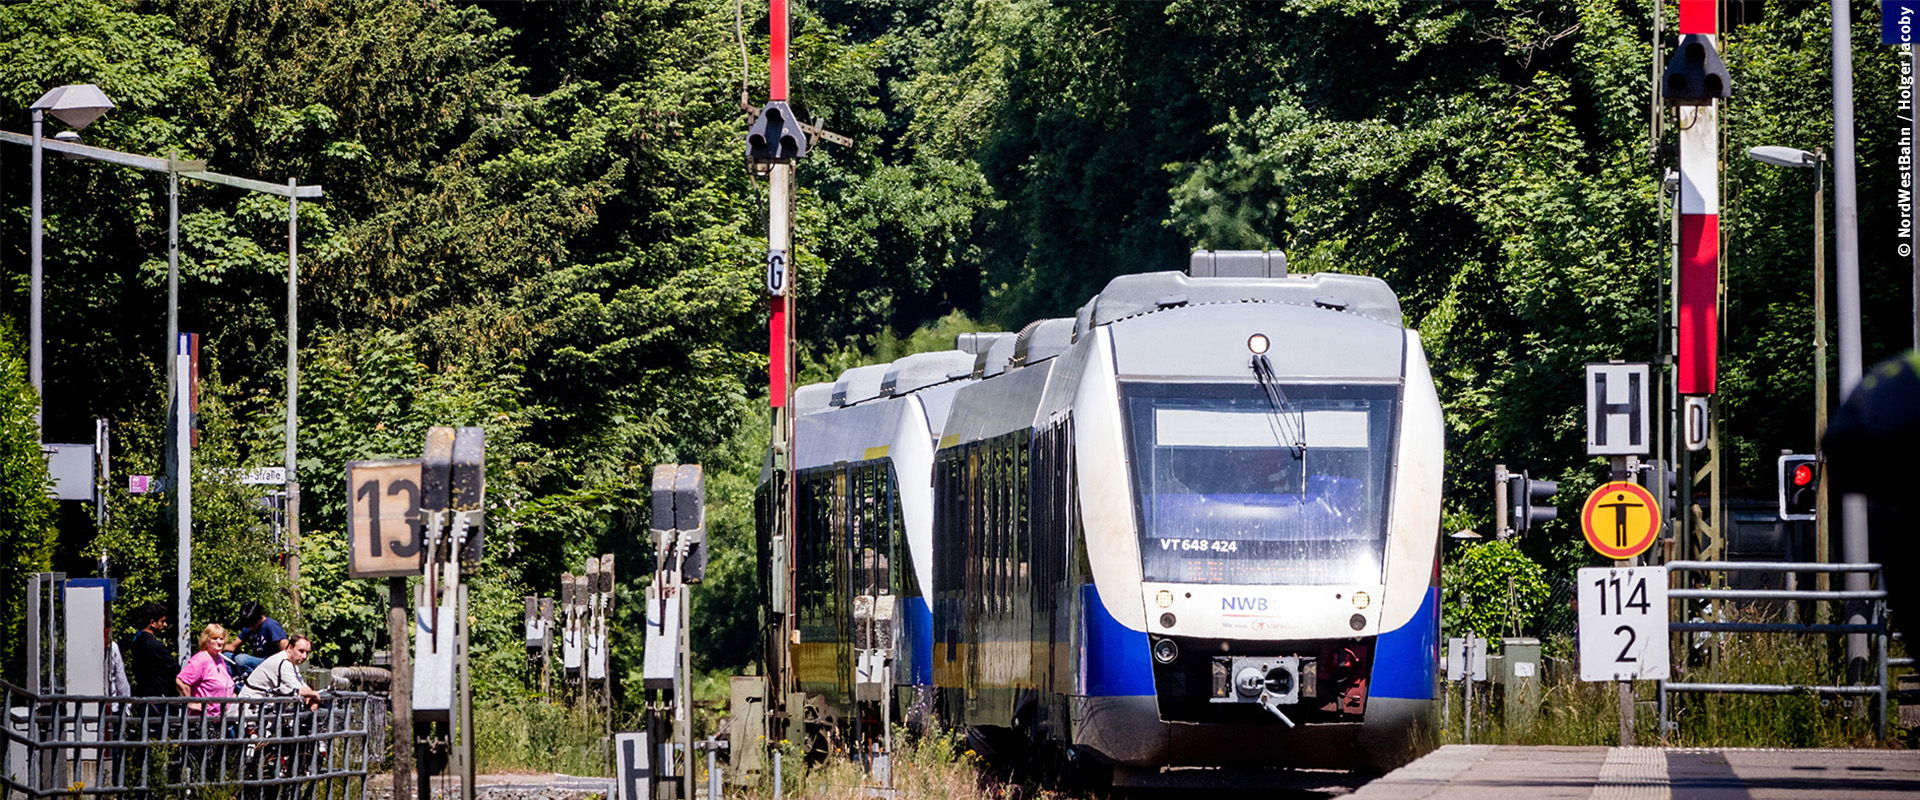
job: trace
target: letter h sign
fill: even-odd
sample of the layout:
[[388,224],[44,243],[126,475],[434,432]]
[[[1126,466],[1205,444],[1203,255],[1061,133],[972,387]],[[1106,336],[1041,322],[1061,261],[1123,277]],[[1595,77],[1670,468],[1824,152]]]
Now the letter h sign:
[[1644,455],[1650,453],[1650,366],[1645,363],[1616,363],[1586,364],[1587,451],[1589,455]]

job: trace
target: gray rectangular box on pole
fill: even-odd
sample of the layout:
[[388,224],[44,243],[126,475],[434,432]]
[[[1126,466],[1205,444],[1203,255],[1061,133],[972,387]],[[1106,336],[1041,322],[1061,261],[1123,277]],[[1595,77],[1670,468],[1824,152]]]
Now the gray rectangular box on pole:
[[682,580],[687,584],[702,582],[708,558],[704,525],[704,472],[699,464],[680,464],[677,469],[674,506],[675,526],[680,533],[683,558],[681,566]]

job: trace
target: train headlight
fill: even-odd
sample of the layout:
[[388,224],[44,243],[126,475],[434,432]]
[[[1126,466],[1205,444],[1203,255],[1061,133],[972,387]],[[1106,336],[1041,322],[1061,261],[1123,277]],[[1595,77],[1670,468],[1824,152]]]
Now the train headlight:
[[1352,601],[1355,608],[1360,609],[1366,609],[1370,604],[1370,597],[1368,593],[1362,591],[1353,593]]
[[1267,335],[1257,333],[1250,336],[1247,344],[1250,352],[1256,355],[1265,354],[1271,345]]
[[1155,659],[1162,664],[1169,664],[1176,660],[1179,654],[1179,648],[1173,640],[1164,638],[1156,641],[1151,649]]

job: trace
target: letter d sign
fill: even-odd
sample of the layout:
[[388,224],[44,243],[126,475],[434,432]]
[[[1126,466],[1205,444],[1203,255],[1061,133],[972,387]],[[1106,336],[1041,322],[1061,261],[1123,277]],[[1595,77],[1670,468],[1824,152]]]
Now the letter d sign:
[[1708,398],[1703,396],[1691,396],[1685,398],[1683,422],[1685,445],[1689,451],[1699,451],[1707,448],[1710,429],[1710,410]]

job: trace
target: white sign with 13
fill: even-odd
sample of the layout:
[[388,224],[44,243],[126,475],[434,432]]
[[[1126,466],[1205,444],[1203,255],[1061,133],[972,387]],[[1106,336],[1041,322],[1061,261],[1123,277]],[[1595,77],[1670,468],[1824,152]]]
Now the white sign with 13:
[[1667,577],[1666,567],[1598,568],[1578,569],[1577,586],[1580,672],[1582,681],[1614,681],[1640,679],[1666,680],[1669,675]]

